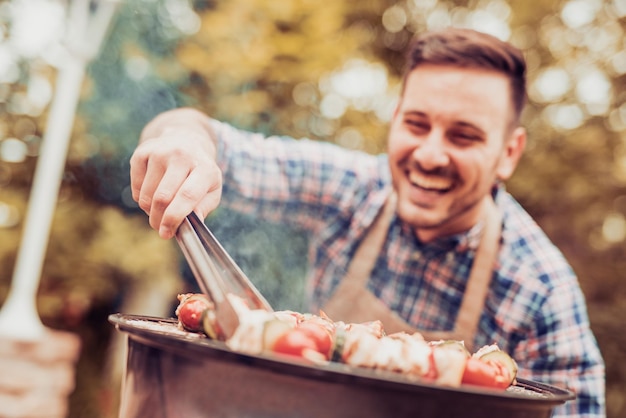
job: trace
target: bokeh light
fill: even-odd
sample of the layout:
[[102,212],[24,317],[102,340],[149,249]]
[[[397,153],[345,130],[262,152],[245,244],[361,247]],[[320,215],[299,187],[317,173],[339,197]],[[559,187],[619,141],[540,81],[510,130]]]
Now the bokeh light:
[[603,238],[608,242],[614,244],[623,242],[626,238],[626,220],[624,216],[620,213],[612,213],[607,215],[602,225],[602,230]]
[[15,206],[4,203],[0,201],[0,228],[10,228],[16,226],[19,222],[21,218],[19,210]]
[[12,22],[11,33],[9,40],[10,45],[21,57],[33,59],[41,56],[45,50],[51,47],[55,42],[59,42],[65,30],[65,6],[62,2],[46,0],[13,0],[11,3],[11,20]]
[[560,100],[567,94],[570,89],[572,84],[569,74],[562,68],[551,67],[543,70],[539,73],[531,86],[530,85],[529,94],[532,99],[539,102],[552,102]]
[[16,138],[8,138],[0,141],[0,160],[7,162],[14,163],[18,163],[22,162],[26,159],[27,155],[27,148],[26,144],[22,141]]

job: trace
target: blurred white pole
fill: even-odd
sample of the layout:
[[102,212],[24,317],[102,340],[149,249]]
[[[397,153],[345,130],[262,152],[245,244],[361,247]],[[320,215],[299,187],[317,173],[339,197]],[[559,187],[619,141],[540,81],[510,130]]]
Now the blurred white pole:
[[23,340],[33,340],[42,337],[44,328],[37,311],[36,299],[52,221],[62,180],[70,137],[86,69],[88,62],[96,56],[118,3],[110,0],[101,1],[94,12],[90,13],[89,0],[74,0],[70,6],[67,36],[67,56],[59,66],[54,98],[50,108],[45,132],[37,163],[20,247],[9,294],[0,312],[0,336]]

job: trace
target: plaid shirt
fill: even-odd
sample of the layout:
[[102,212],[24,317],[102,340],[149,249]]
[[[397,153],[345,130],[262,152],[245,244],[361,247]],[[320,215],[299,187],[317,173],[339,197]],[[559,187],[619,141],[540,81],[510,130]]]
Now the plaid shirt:
[[[292,225],[309,234],[309,279],[307,283],[311,311],[315,312],[327,301],[343,276],[358,245],[382,206],[391,187],[391,179],[386,155],[375,156],[317,141],[265,136],[237,130],[228,125],[212,121],[219,140],[218,159],[224,175],[223,206],[268,220]],[[495,343],[518,361],[520,377],[568,388],[577,394],[577,399],[556,408],[553,416],[605,417],[604,392],[604,363],[589,325],[584,298],[574,273],[563,256],[521,206],[500,186],[495,192],[496,203],[503,215],[502,242],[496,268],[474,342],[475,347]],[[415,328],[425,330],[451,330],[456,319],[481,232],[481,223],[464,233],[426,244],[419,242],[410,226],[395,217],[391,223],[388,236],[368,284],[371,291]]]

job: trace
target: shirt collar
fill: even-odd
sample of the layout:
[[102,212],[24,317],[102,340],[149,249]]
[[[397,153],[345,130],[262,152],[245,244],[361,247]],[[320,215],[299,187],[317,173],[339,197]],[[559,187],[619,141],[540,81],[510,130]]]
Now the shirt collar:
[[[431,250],[435,252],[450,251],[454,251],[460,253],[465,252],[470,250],[475,251],[479,246],[485,223],[482,219],[470,229],[461,233],[439,238],[427,244],[420,242],[412,228],[407,224],[403,224],[403,234],[409,234],[413,236],[417,244],[423,251],[427,251]],[[492,195],[496,203],[499,194],[504,188],[504,184],[496,183],[492,190]]]

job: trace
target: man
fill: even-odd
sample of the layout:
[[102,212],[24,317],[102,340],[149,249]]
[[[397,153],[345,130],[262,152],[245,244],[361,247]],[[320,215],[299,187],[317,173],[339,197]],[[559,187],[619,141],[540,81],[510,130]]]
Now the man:
[[211,119],[189,108],[164,113],[146,126],[131,161],[132,194],[162,238],[171,238],[184,216],[193,210],[203,217],[220,205],[273,221],[292,224],[310,233],[310,265],[309,290],[312,312],[322,307],[334,320],[381,319],[387,331],[418,330],[428,338],[458,338],[475,348],[495,342],[516,359],[520,367],[519,376],[569,388],[577,393],[577,399],[557,408],[556,416],[604,416],[604,364],[589,326],[584,298],[574,274],[565,259],[516,201],[504,189],[503,183],[513,174],[525,146],[526,134],[519,122],[525,99],[525,62],[519,50],[490,36],[469,30],[452,29],[423,35],[412,44],[401,96],[390,125],[387,155],[373,156],[313,141],[250,134]]

